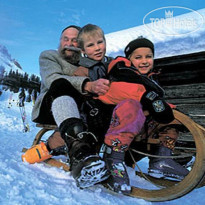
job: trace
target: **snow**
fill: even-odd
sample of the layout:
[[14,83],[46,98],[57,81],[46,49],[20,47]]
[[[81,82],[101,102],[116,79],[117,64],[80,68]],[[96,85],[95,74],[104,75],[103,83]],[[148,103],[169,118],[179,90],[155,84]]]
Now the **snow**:
[[[186,195],[176,200],[164,202],[150,202],[140,199],[113,193],[109,191],[101,185],[96,185],[86,189],[79,189],[76,185],[74,180],[69,173],[57,168],[47,166],[43,164],[34,164],[32,165],[21,162],[22,148],[29,148],[39,130],[31,120],[32,103],[25,103],[28,121],[30,126],[30,132],[24,133],[19,109],[16,104],[18,94],[13,94],[8,91],[4,91],[0,98],[0,175],[0,205],[37,205],[45,204],[60,205],[64,204],[75,205],[90,205],[94,204],[107,205],[122,205],[126,204],[145,205],[155,204],[164,205],[179,205],[183,204],[190,205],[201,204],[205,194],[205,187],[198,188]],[[205,47],[205,29],[204,24],[197,32],[182,36],[169,36],[147,31],[144,25],[134,28],[109,34],[106,35],[107,45],[108,46],[107,53],[112,56],[123,55],[123,49],[129,41],[141,35],[151,39],[155,44],[157,58],[162,57],[202,51]],[[153,186],[141,178],[135,176],[133,170],[129,168],[129,173],[132,185],[139,184],[143,187],[149,187]],[[6,68],[16,68],[9,56],[0,55],[0,65]],[[147,169],[146,164],[146,158],[141,162],[143,169]],[[8,108],[8,102],[12,95],[11,108]],[[200,12],[205,17],[205,9],[201,9]],[[48,132],[44,138],[46,139],[52,132]]]

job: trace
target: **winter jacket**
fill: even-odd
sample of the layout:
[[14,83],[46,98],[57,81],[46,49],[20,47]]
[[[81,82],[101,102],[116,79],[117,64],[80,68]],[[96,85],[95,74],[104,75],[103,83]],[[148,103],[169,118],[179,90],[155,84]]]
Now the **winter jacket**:
[[35,123],[35,120],[39,115],[42,102],[45,96],[45,95],[53,82],[59,79],[64,79],[71,83],[73,87],[77,90],[82,94],[83,94],[83,90],[82,86],[85,81],[89,80],[89,78],[88,77],[80,76],[73,76],[73,74],[76,70],[78,67],[74,65],[71,64],[62,58],[57,50],[49,50],[42,52],[39,59],[40,68],[41,82],[41,86],[40,93],[36,100],[35,104],[32,111],[32,119]]
[[86,57],[81,58],[79,64],[81,66],[88,68],[88,75],[91,81],[94,81],[101,78],[106,78],[107,74],[107,71],[108,65],[113,59],[113,58],[105,56],[103,60],[101,61],[100,62]]
[[111,83],[109,90],[105,95],[97,97],[98,99],[107,104],[117,104],[126,99],[134,99],[138,101],[142,104],[144,110],[148,110],[155,120],[162,123],[167,123],[171,122],[174,118],[172,110],[168,103],[165,102],[164,97],[164,91],[155,81],[151,79],[150,74],[149,76],[145,75],[141,75],[136,68],[131,66],[131,62],[127,59],[123,57],[118,57],[110,63],[108,70],[108,76]]

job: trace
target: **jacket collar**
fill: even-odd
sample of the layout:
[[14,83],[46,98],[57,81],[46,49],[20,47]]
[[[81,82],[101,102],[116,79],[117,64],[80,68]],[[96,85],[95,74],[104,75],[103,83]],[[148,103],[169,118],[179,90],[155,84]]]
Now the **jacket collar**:
[[106,56],[101,60],[103,61],[98,61],[91,59],[87,57],[80,57],[79,65],[82,66],[89,68],[95,66],[95,65],[100,63],[105,64],[109,60],[107,56]]

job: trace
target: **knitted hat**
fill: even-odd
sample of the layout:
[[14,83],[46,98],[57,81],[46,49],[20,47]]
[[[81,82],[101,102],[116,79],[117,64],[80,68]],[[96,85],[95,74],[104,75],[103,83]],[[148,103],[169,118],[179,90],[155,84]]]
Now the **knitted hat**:
[[133,51],[138,48],[142,47],[146,47],[151,49],[153,53],[154,56],[154,44],[149,40],[141,36],[136,39],[132,41],[126,46],[124,52],[127,59]]
[[66,30],[69,28],[74,28],[78,30],[79,32],[81,28],[81,27],[75,25],[71,25],[66,27],[62,30],[61,34]]

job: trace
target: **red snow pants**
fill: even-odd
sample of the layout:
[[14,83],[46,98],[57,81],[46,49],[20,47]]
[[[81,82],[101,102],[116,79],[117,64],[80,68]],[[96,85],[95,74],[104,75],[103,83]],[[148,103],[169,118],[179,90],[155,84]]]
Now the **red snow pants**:
[[146,119],[142,109],[142,107],[139,101],[131,99],[127,99],[122,101],[117,105],[113,111],[111,122],[108,130],[105,136],[105,143],[109,146],[113,147],[114,150],[119,151],[126,151],[136,135],[140,132],[144,125]]

